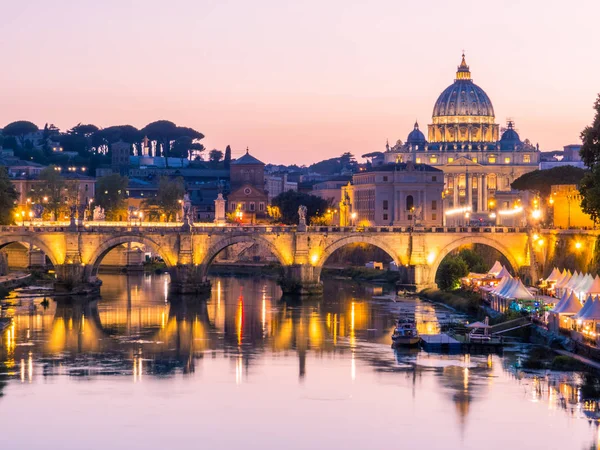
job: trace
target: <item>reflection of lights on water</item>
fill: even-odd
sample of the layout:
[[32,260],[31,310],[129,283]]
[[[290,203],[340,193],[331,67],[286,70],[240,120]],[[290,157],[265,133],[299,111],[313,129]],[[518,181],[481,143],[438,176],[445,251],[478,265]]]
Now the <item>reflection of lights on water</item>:
[[349,339],[350,341],[350,346],[353,347],[356,345],[355,330],[355,302],[351,302],[351,313],[350,334]]
[[32,354],[33,353],[29,352],[28,363],[28,380],[31,384],[33,373],[33,365]]
[[243,306],[243,298],[241,295],[238,302],[238,307],[236,316],[236,323],[237,339],[238,345],[241,345],[242,341],[243,333],[243,313],[244,315]]
[[164,297],[166,303],[168,299],[168,281],[166,276],[164,279]]
[[356,352],[352,351],[351,362],[351,380],[354,381],[355,381],[356,377],[356,368],[355,353]]
[[267,294],[263,293],[262,304],[262,318],[261,316],[262,332],[263,336],[265,335],[266,327],[266,295]]
[[143,365],[143,360],[141,354],[141,348],[140,350],[140,354],[136,355],[134,355],[133,360],[133,372],[134,382],[141,381],[142,381]]
[[21,382],[24,382],[25,380],[25,360],[23,359],[21,359],[20,368],[20,376]]
[[85,316],[82,312],[81,327],[81,333],[83,334],[85,331]]
[[493,366],[493,361],[492,356],[493,355],[489,354],[487,360],[487,367],[491,369]]
[[164,329],[165,327],[165,314],[164,310],[161,314],[161,328]]
[[333,344],[336,345],[337,345],[337,335],[338,323],[338,319],[337,314],[334,314],[333,329]]
[[242,383],[243,379],[243,360],[241,354],[236,360],[235,369],[236,385],[240,385]]
[[464,369],[464,381],[463,379],[464,389],[467,390],[468,390],[469,376],[469,369],[470,368],[466,367]]

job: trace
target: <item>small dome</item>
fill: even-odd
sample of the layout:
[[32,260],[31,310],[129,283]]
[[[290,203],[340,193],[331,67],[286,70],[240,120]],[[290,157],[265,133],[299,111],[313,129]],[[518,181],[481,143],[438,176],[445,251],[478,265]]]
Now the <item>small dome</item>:
[[515,147],[520,146],[521,144],[520,138],[518,134],[514,129],[514,125],[512,121],[508,121],[508,126],[506,130],[502,135],[500,141],[500,150],[507,150],[511,151],[515,149]]
[[413,131],[410,132],[407,138],[406,143],[409,145],[422,145],[426,144],[426,139],[424,135],[419,129],[419,127],[418,122],[415,122]]

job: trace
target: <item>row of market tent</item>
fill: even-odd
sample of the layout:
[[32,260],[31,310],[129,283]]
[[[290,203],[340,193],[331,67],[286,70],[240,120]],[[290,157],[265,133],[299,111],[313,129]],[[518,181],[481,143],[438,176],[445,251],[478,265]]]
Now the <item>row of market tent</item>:
[[582,334],[586,338],[596,340],[597,328],[600,323],[600,277],[576,272],[572,274],[566,270],[560,271],[556,267],[544,281],[547,289],[560,299],[549,313],[548,322],[549,327],[553,332],[560,329],[574,331]]
[[517,278],[513,278],[505,266],[501,265],[497,260],[488,273],[488,277],[492,276],[498,283],[491,283],[486,286],[482,286],[481,290],[491,297],[513,300],[518,300],[533,301],[535,297],[531,290],[525,286],[521,280]]

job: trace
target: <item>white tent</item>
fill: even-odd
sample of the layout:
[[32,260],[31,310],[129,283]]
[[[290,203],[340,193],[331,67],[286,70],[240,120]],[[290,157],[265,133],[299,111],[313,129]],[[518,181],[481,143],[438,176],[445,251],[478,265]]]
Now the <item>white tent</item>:
[[546,279],[545,281],[548,283],[549,282],[554,282],[558,281],[561,276],[561,273],[558,268],[554,267],[554,268],[550,274]]
[[578,273],[577,271],[576,271],[569,281],[561,288],[572,290],[582,281],[583,275]]
[[507,297],[507,293],[511,290],[513,285],[516,280],[506,277],[508,278],[504,278],[507,280],[499,290],[497,291],[497,295],[501,297]]
[[511,281],[510,288],[503,293],[503,297],[520,300],[533,300],[534,297],[527,289],[519,279],[512,279]]
[[571,276],[566,270],[564,270],[562,275],[555,285],[555,288],[559,288],[559,289],[564,287],[566,283],[570,280]]
[[579,296],[585,296],[589,288],[593,283],[594,279],[591,275],[587,274],[586,274],[578,284],[573,289],[577,294]]
[[593,282],[588,288],[586,294],[600,294],[600,278],[597,274]]
[[551,312],[555,312],[558,313],[558,312],[562,307],[569,297],[569,294],[566,292],[564,292],[561,298],[556,304],[554,308]]
[[506,268],[507,267],[502,266],[502,268],[500,272],[498,273],[497,278],[502,278],[507,277],[512,278],[511,274],[510,274]]
[[589,295],[586,301],[580,311],[572,317],[573,319],[578,320],[580,319],[582,315],[584,315],[587,311],[592,305],[593,303],[593,299],[592,295]]
[[503,267],[500,263],[499,261],[495,261],[494,265],[492,267],[487,274],[492,275],[497,278],[501,278],[497,276],[499,274]]
[[501,280],[491,291],[492,294],[496,294],[497,295],[511,278],[507,277],[503,278]]
[[564,315],[572,315],[578,313],[582,309],[582,305],[575,293],[572,291],[563,304],[559,310],[555,308],[553,312]]
[[579,315],[578,319],[584,321],[600,321],[600,301],[597,296],[593,302],[591,302],[591,306],[584,312],[584,314]]

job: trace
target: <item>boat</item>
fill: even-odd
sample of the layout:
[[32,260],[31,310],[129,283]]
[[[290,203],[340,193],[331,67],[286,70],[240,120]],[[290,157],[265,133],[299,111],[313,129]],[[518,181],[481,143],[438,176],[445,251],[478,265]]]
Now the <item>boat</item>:
[[416,346],[420,343],[421,339],[418,332],[414,319],[398,319],[392,337],[393,345],[396,346],[409,347]]

